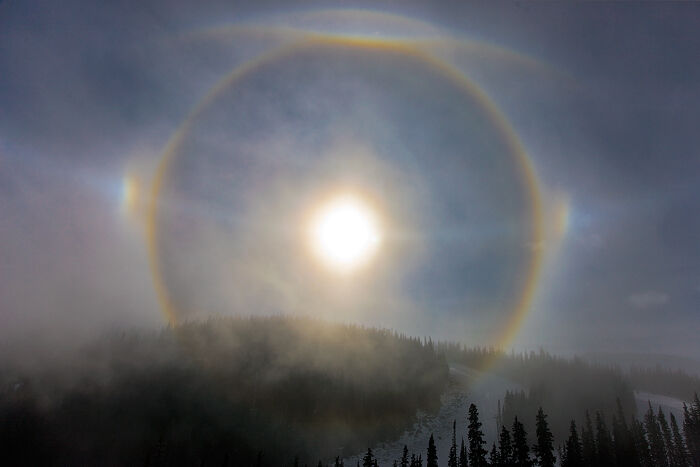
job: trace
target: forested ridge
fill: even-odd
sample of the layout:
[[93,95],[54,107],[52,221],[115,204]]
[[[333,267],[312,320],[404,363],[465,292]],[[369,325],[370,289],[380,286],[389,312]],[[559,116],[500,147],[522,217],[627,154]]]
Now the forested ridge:
[[0,456],[14,465],[278,465],[294,457],[305,460],[356,452],[365,446],[395,436],[413,421],[417,409],[435,409],[447,381],[448,369],[444,358],[437,354],[432,343],[385,330],[281,316],[266,318],[223,318],[172,326],[156,334],[121,334],[96,343],[84,350],[82,360],[29,376],[8,368],[3,371],[0,404],[0,438],[4,447]]
[[[0,460],[3,465],[188,465],[270,466],[336,464],[380,442],[395,439],[415,421],[417,410],[435,411],[448,381],[448,362],[499,374],[526,389],[503,393],[497,419],[499,439],[487,449],[476,405],[453,426],[455,442],[448,458],[438,461],[434,441],[429,440],[426,452],[404,453],[397,466],[533,465],[550,465],[552,455],[569,467],[587,465],[697,467],[700,429],[700,405],[697,400],[688,406],[683,421],[654,409],[640,417],[636,412],[631,381],[642,378],[664,390],[696,391],[696,380],[673,371],[671,383],[654,382],[656,376],[666,374],[662,368],[629,374],[613,367],[556,357],[541,351],[519,354],[413,337],[387,330],[295,317],[278,316],[263,318],[217,318],[201,322],[188,322],[153,333],[136,332],[113,334],[84,348],[78,357],[35,371],[6,364],[0,370]],[[361,461],[366,466],[377,465],[370,448]],[[467,427],[458,437],[457,426]]]

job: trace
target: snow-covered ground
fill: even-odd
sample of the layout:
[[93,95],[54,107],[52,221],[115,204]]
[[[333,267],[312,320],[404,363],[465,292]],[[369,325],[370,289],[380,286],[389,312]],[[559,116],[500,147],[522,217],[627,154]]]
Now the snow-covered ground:
[[[371,447],[381,466],[391,466],[394,460],[400,458],[404,445],[408,446],[409,452],[421,453],[425,461],[429,436],[433,433],[437,447],[439,460],[447,462],[451,441],[453,420],[457,420],[457,439],[458,447],[462,436],[466,439],[467,415],[469,404],[474,403],[478,408],[489,451],[492,443],[496,438],[496,416],[498,408],[498,400],[503,398],[507,390],[523,389],[522,387],[502,377],[489,373],[481,372],[458,365],[450,365],[450,386],[442,398],[441,407],[437,414],[417,413],[417,420],[411,428],[403,433],[399,439]],[[345,465],[354,466],[364,452],[344,459]]]
[[669,418],[669,413],[673,413],[676,418],[679,425],[682,424],[683,418],[683,400],[671,397],[639,391],[635,391],[635,396],[637,407],[637,414],[638,418],[643,419],[645,413],[648,411],[649,403],[650,401],[655,413],[657,412],[660,406],[666,415],[667,422]]

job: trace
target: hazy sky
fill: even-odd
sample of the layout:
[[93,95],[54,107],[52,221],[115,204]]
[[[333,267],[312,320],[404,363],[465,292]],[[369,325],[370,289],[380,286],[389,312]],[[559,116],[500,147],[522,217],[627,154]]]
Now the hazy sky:
[[[498,342],[499,328],[511,315],[534,254],[543,258],[532,307],[513,345],[559,351],[615,350],[700,355],[700,58],[700,4],[585,4],[481,2],[266,3],[257,9],[220,2],[134,1],[104,2],[4,0],[0,2],[0,341],[15,342],[30,339],[63,340],[94,335],[107,328],[164,324],[155,291],[146,236],[151,182],[170,138],[202,98],[233,69],[311,32],[414,43],[469,78],[503,115],[525,149],[536,174],[543,207],[543,239],[534,246],[531,203],[524,175],[503,135],[478,98],[424,60],[395,51],[317,44],[270,59],[221,92],[197,116],[175,152],[161,191],[156,255],[165,289],[186,318],[201,313],[305,312],[483,344]],[[374,199],[386,222],[385,242],[375,262],[352,277],[339,278],[311,263],[301,237],[304,215],[328,190],[347,186]]]

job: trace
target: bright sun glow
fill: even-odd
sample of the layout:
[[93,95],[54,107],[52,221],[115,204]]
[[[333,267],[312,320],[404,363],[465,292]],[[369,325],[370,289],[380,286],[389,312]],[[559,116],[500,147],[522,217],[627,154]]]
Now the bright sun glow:
[[346,272],[354,269],[368,261],[376,251],[381,241],[380,230],[374,213],[365,203],[350,194],[332,199],[322,207],[313,218],[311,225],[311,245],[314,251],[324,263],[338,271]]

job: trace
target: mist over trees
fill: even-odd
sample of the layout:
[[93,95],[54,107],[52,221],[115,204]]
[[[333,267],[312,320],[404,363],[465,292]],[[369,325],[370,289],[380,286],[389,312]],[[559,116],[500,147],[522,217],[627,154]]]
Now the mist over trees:
[[686,408],[682,420],[651,407],[639,418],[628,375],[616,368],[586,363],[579,359],[562,359],[545,353],[513,354],[405,336],[388,330],[329,323],[311,319],[276,316],[267,318],[222,318],[186,323],[151,334],[124,333],[94,342],[78,358],[30,372],[20,366],[5,365],[0,371],[0,439],[6,465],[314,465],[342,465],[344,458],[362,452],[357,464],[373,467],[379,464],[372,447],[380,442],[394,439],[414,422],[417,410],[435,411],[448,381],[448,362],[502,375],[528,389],[505,392],[497,418],[498,438],[488,446],[477,405],[471,404],[463,420],[453,420],[449,454],[440,460],[434,437],[426,441],[427,449],[411,452],[406,445],[394,464],[401,467],[534,466],[662,466],[675,467],[700,466],[700,404],[696,396]]
[[269,318],[224,318],[170,327],[154,335],[120,335],[86,348],[82,361],[28,376],[8,368],[2,373],[0,405],[0,439],[5,448],[0,455],[12,465],[238,465],[278,465],[296,457],[305,463],[348,453],[396,435],[413,421],[417,409],[434,410],[447,381],[448,368],[445,359],[436,353],[433,343],[383,330],[328,323],[302,318],[273,317]]

